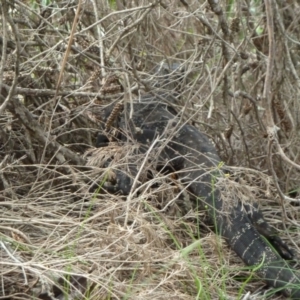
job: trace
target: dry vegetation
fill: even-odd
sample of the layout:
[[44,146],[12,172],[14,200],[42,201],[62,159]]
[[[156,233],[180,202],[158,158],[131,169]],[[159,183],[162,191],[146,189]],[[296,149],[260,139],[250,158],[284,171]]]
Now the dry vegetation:
[[[224,177],[220,183],[227,187],[224,198],[259,202],[268,221],[277,228],[280,236],[300,254],[298,193],[299,171],[299,75],[300,6],[294,1],[219,1],[220,6],[213,6],[216,1],[172,0],[107,1],[103,0],[69,1],[1,1],[1,7],[0,126],[0,299],[243,299],[262,299],[265,293],[271,300],[283,298],[268,290],[213,231],[207,224],[204,212],[178,210],[182,186],[169,176],[155,175],[155,183],[144,182],[139,194],[134,191],[127,197],[89,191],[95,182],[105,185],[113,176],[113,170],[126,167],[128,161],[142,162],[143,158],[133,156],[132,146],[111,145],[109,149],[93,150],[100,120],[96,117],[99,106],[123,99],[130,101],[147,92],[155,93],[161,78],[153,74],[153,68],[162,62],[178,64],[183,70],[179,85],[167,85],[167,89],[176,89],[181,100],[173,104],[183,117],[211,137],[225,163],[230,166],[240,180]],[[273,3],[275,56],[272,62],[273,72],[268,69],[270,43],[265,3]],[[270,116],[280,131],[273,142],[269,137]],[[265,94],[267,78],[271,78],[271,94]],[[108,167],[104,161],[114,153],[114,159]]]

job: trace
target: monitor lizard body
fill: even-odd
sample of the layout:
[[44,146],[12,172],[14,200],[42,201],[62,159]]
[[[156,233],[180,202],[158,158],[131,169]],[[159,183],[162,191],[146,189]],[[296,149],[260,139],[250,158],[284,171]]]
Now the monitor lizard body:
[[[178,172],[178,176],[183,179],[189,191],[202,201],[208,212],[210,219],[214,222],[216,232],[224,238],[228,244],[248,266],[260,266],[256,273],[266,281],[269,286],[276,288],[293,299],[300,299],[300,273],[290,268],[286,261],[281,257],[292,258],[293,254],[280,238],[275,236],[269,226],[264,220],[261,212],[257,211],[251,218],[251,213],[244,210],[241,203],[230,208],[230,212],[224,211],[224,205],[220,195],[221,191],[217,187],[217,178],[223,175],[220,167],[221,161],[214,146],[206,136],[194,127],[188,124],[179,124],[179,118],[169,111],[167,105],[159,103],[152,103],[148,101],[144,103],[134,103],[133,106],[125,105],[123,112],[114,120],[114,126],[120,131],[119,138],[124,141],[130,139],[137,141],[142,145],[141,150],[145,152],[148,144],[157,137],[155,149],[159,152],[158,156],[162,165],[167,161],[172,168]],[[114,191],[123,190],[124,195],[130,192],[131,184],[130,180],[119,177],[119,188],[115,188]],[[101,115],[104,124],[108,118],[113,108],[112,104],[101,111]],[[102,147],[108,141],[103,141],[103,133],[100,133],[98,138]],[[273,246],[268,244],[261,234],[265,236]],[[132,118],[129,118],[129,111],[133,108]],[[277,248],[278,254],[272,247]],[[256,226],[261,223],[262,227]],[[260,232],[259,228],[264,228]]]

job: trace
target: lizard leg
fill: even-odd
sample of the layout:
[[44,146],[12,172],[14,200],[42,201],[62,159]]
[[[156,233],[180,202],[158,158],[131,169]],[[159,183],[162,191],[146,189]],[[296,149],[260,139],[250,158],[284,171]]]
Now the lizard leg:
[[270,226],[264,218],[261,210],[259,209],[257,204],[253,204],[255,205],[251,208],[250,205],[244,205],[244,207],[251,222],[258,232],[267,239],[270,243],[280,255],[283,258],[287,260],[293,260],[295,255],[293,251],[285,244],[277,234],[275,230]]
[[[112,173],[113,175],[103,182],[103,189],[110,193],[115,194],[128,195],[131,190],[133,182],[133,178],[138,174],[137,166],[134,164],[128,164],[128,172],[114,169]],[[156,136],[156,130],[140,129],[133,136],[134,140],[141,144],[139,152],[143,153],[148,149],[144,145],[151,143]],[[96,146],[97,148],[101,147],[105,147],[109,145],[109,140],[106,134],[99,132],[97,137]],[[99,186],[99,183],[95,183],[90,187],[90,192],[93,192],[97,190]],[[120,138],[124,140],[127,136],[121,132]],[[110,161],[108,161],[106,166],[108,166]]]
[[127,172],[116,169],[111,170],[110,174],[108,175],[106,179],[104,179],[102,183],[97,182],[92,185],[89,190],[90,192],[94,192],[101,186],[102,189],[111,194],[114,194],[127,195],[130,193],[132,186],[134,178],[137,174],[137,170],[136,165],[131,164],[127,167],[129,168],[129,172],[127,174]]
[[107,136],[108,135],[103,134],[99,132],[97,136],[96,147],[97,148],[104,147],[108,146],[109,142],[109,140]]

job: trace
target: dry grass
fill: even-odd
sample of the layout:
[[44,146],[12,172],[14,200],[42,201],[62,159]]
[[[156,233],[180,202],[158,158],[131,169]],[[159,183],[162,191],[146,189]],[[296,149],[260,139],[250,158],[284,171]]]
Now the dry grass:
[[[107,179],[102,175],[117,169],[126,171],[126,164],[121,164],[123,158],[129,159],[130,148],[112,146],[109,150],[118,159],[111,162],[108,168],[99,167],[101,155],[107,157],[107,149],[90,150],[89,163],[95,166],[89,170],[78,170],[74,168],[69,175],[63,174],[60,167],[47,165],[28,166],[20,163],[4,168],[5,174],[8,178],[15,176],[15,185],[6,190],[4,199],[1,203],[1,272],[3,297],[10,295],[17,299],[32,299],[43,291],[51,291],[53,284],[59,281],[66,294],[66,299],[83,299],[82,292],[87,299],[161,299],[165,298],[186,299],[195,299],[196,295],[203,299],[236,299],[251,290],[252,299],[259,299],[256,295],[263,286],[263,282],[252,280],[244,287],[244,280],[253,275],[219,237],[208,228],[205,222],[205,212],[199,212],[199,227],[197,224],[195,211],[188,211],[184,216],[176,207],[179,201],[176,197],[179,188],[173,179],[157,174],[153,180],[140,188],[140,195],[124,197],[100,193],[88,193],[87,178],[94,178],[104,184]],[[227,187],[228,194],[224,191],[223,196],[232,198],[232,194],[243,200],[245,195],[248,203],[255,198],[271,208],[271,204],[264,199],[268,190],[268,197],[277,200],[276,193],[269,177],[258,171],[241,169],[235,171],[240,177],[244,173],[242,184],[225,177],[220,184]],[[281,210],[272,205],[271,218],[266,213],[269,223],[279,228],[280,235],[288,241],[297,241],[298,233],[282,228]],[[288,213],[296,217],[293,207],[288,206]],[[81,280],[81,286],[75,282],[76,278]],[[158,187],[152,187],[156,182],[160,183]],[[59,300],[65,297],[61,294]]]
[[[90,193],[90,188],[95,182],[105,189],[114,178],[114,170],[129,171],[128,163],[142,164],[144,158],[131,155],[134,145],[123,146],[115,145],[99,150],[93,148],[100,125],[99,106],[121,100],[132,101],[147,92],[155,93],[161,91],[153,85],[161,83],[162,77],[153,74],[154,67],[161,62],[178,63],[183,70],[179,84],[172,81],[163,88],[179,96],[172,104],[184,118],[212,138],[220,155],[237,179],[225,175],[219,183],[223,190],[222,196],[229,209],[236,201],[259,202],[269,223],[278,229],[279,234],[299,255],[299,205],[282,199],[274,185],[276,181],[285,195],[299,187],[299,172],[279,156],[274,148],[268,154],[265,124],[265,110],[261,95],[263,90],[268,56],[267,28],[265,22],[265,11],[260,1],[235,1],[219,1],[223,15],[217,15],[206,1],[149,1],[83,1],[73,43],[69,38],[78,2],[53,1],[53,6],[45,7],[32,1],[15,1],[15,6],[5,8],[6,1],[2,1],[1,30],[6,31],[9,41],[7,55],[0,66],[0,74],[3,85],[0,96],[0,299],[132,299],[284,299],[266,288],[213,231],[206,219],[205,211],[181,210],[179,205],[188,194],[176,179],[157,173],[148,162],[137,186],[128,197],[111,195],[100,191]],[[273,118],[279,128],[278,139],[286,155],[299,165],[299,119],[298,82],[299,66],[298,44],[292,41],[299,40],[299,4],[277,3],[274,8],[276,13],[276,58],[272,84]],[[272,176],[267,161],[268,156],[272,157],[276,178]],[[12,50],[19,39],[20,57]],[[155,175],[151,181],[146,180],[147,170]],[[225,35],[226,21],[231,35]],[[62,80],[57,88],[59,75]]]

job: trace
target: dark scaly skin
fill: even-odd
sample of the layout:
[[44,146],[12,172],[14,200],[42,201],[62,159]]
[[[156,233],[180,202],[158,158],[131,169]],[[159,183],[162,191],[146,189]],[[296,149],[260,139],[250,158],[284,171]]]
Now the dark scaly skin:
[[[162,142],[156,148],[163,144],[163,149],[160,153],[160,160],[169,160],[173,168],[180,171],[180,177],[185,178],[188,189],[203,201],[210,217],[215,224],[216,232],[225,238],[228,244],[248,266],[261,266],[257,271],[258,275],[266,281],[269,286],[276,288],[293,299],[300,299],[300,275],[298,271],[291,269],[278,253],[273,250],[261,236],[259,231],[278,249],[282,256],[288,258],[292,257],[292,253],[279,237],[274,237],[270,227],[264,230],[264,220],[262,214],[258,210],[252,215],[244,211],[240,204],[230,208],[230,212],[225,212],[219,191],[214,184],[220,174],[218,166],[221,162],[215,148],[206,136],[190,125],[178,125],[178,118],[169,112],[166,105],[151,103],[134,103],[134,111],[132,120],[129,119],[126,108],[118,121],[118,128],[122,131],[128,133],[130,138],[146,142],[153,140],[155,136],[159,135]],[[119,134],[122,140],[126,139],[125,134]],[[106,108],[104,116],[108,114],[107,110],[112,108]],[[131,190],[127,185],[124,190]]]
[[243,205],[246,211],[247,211],[248,217],[251,221],[252,224],[259,233],[267,239],[280,255],[283,258],[287,260],[294,260],[294,253],[277,235],[276,231],[272,228],[271,227],[264,218],[262,213],[259,209],[257,204],[255,203],[253,207],[251,207],[248,205]]

